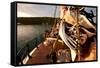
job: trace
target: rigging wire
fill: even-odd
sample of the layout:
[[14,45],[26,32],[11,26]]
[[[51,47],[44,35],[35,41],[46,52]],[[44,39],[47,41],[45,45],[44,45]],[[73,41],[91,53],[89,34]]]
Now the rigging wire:
[[[52,62],[52,63],[56,63],[57,60],[56,61],[56,57],[57,59],[55,51],[54,49],[57,42],[59,38],[58,34],[57,37],[57,38],[54,42],[51,48],[51,53],[50,51]],[[57,6],[56,4],[54,13],[54,17],[55,21],[54,19],[54,24],[51,31],[51,36],[54,28],[55,30],[55,27],[57,23],[56,14],[57,10]]]
[[56,18],[57,6],[56,4],[54,12],[54,23],[51,29],[50,37],[52,34],[53,30],[55,27],[57,22]]

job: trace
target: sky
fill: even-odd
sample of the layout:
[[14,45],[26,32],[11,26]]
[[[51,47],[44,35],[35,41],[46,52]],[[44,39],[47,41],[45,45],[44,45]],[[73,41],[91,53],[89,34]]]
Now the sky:
[[[56,6],[54,5],[43,5],[37,4],[39,5],[35,4],[25,4],[19,3],[17,7],[17,9],[18,13],[16,14],[18,14],[17,17],[54,17],[54,14]],[[56,17],[58,17],[60,12],[59,9],[59,7],[57,7]]]
[[[48,5],[38,4],[34,4],[22,3],[18,3],[17,6],[17,10],[18,14],[17,12],[17,17],[54,17],[55,9],[56,9],[56,5]],[[90,10],[94,10],[93,11],[96,16],[96,8],[93,8],[89,7],[84,9],[88,12],[90,12]],[[55,17],[59,17],[60,15],[60,11],[59,6],[57,6],[56,15]],[[96,23],[96,20],[94,17],[95,20],[94,20]]]

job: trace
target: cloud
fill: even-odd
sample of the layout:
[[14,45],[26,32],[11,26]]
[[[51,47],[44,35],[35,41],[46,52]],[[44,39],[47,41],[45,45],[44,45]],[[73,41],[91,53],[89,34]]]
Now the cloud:
[[[18,11],[17,15],[18,13],[18,17],[30,17],[28,16],[35,17],[54,17],[54,11],[56,6],[54,5],[50,5],[36,4],[30,4],[22,3],[18,3],[17,8],[17,13]],[[59,15],[59,10],[57,13],[58,17]],[[21,15],[21,13],[22,13],[22,14]]]

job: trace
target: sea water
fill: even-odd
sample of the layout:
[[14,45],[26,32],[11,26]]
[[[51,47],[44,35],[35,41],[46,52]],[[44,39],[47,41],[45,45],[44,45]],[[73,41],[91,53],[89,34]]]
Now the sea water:
[[42,24],[32,25],[22,25],[18,24],[17,27],[17,52],[26,45],[29,41],[33,39],[39,35],[44,33],[44,31],[51,28],[51,25],[42,25],[44,24],[40,25]]

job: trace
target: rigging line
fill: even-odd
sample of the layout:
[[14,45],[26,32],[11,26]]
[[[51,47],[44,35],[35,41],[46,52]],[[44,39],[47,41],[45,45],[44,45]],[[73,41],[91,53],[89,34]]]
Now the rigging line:
[[[56,25],[56,20],[57,22],[56,18],[57,6],[56,4],[54,14],[55,21],[54,19],[54,24],[52,30],[54,29]],[[59,38],[58,34],[56,37],[57,37],[57,38],[54,43],[52,47],[52,51],[54,51],[55,46]]]
[[56,24],[56,16],[57,8],[57,4],[55,7],[54,16],[55,20],[54,21],[54,28]]
[[[57,37],[57,38],[54,42],[51,48],[50,54],[52,54],[56,51],[54,49],[57,42],[59,38],[58,34]],[[54,25],[53,26],[50,34],[52,34],[54,27],[55,29],[56,23],[56,18],[55,17],[56,17],[57,5],[55,7],[54,14]],[[54,61],[53,58],[52,60]]]
[[55,7],[54,14],[54,25],[52,27],[51,34],[53,30],[56,25],[56,18],[55,17],[56,17],[57,5]]

